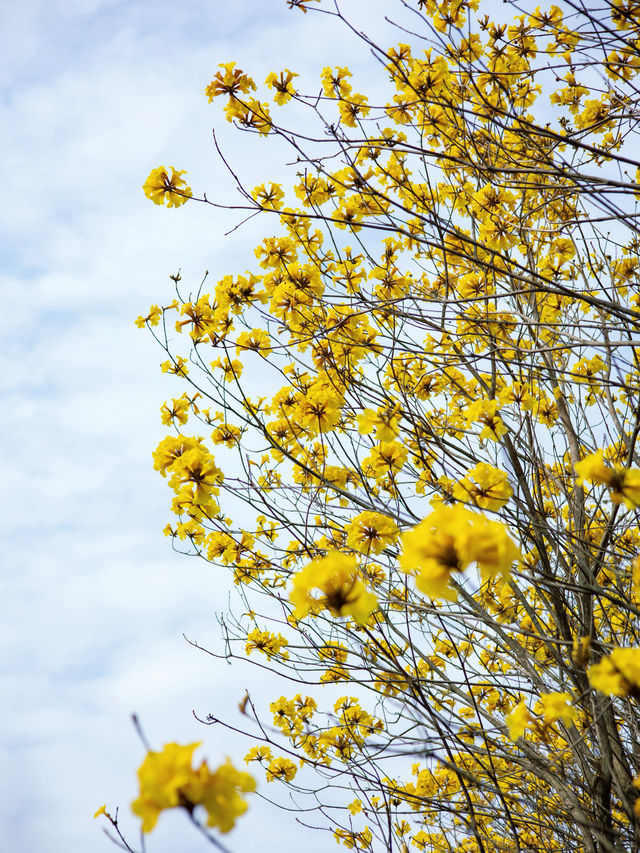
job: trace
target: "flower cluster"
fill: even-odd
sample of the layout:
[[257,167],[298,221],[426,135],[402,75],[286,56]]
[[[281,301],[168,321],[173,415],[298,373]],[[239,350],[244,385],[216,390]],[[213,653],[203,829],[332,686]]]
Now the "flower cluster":
[[252,651],[257,650],[267,655],[268,658],[278,657],[284,661],[289,657],[288,653],[281,650],[288,645],[288,641],[282,635],[260,630],[256,628],[248,634],[245,650],[250,655]]
[[476,561],[484,580],[497,575],[507,575],[514,561],[521,556],[504,524],[490,520],[461,506],[442,506],[438,507],[419,524],[402,535],[402,552],[400,556],[400,565],[405,572],[415,575],[417,587],[428,596],[456,600],[456,591],[450,586],[450,578],[455,573],[459,573]]
[[[217,96],[225,95],[229,97],[224,110],[228,121],[237,121],[240,126],[256,130],[261,134],[268,134],[272,124],[267,105],[252,97],[250,93],[256,89],[255,83],[251,77],[235,66],[235,62],[221,63],[218,67],[224,69],[215,74],[214,78],[204,91],[210,102]],[[284,94],[292,94],[290,86],[283,81],[284,87]],[[278,91],[278,96],[283,94]]]
[[574,465],[578,477],[577,482],[580,486],[586,481],[607,486],[611,499],[615,503],[623,503],[627,508],[632,509],[640,506],[640,469],[634,468],[625,468],[619,465],[609,465],[605,463],[603,450],[600,449],[594,453],[588,455]]
[[167,207],[178,207],[184,204],[192,195],[192,191],[181,176],[186,174],[185,170],[179,171],[170,166],[171,176],[164,166],[152,170],[144,184],[143,189],[147,197],[156,204],[161,205],[166,203]]
[[236,770],[228,760],[215,771],[211,771],[205,760],[196,768],[192,768],[192,756],[199,743],[182,746],[176,743],[169,743],[159,752],[149,751],[138,772],[140,790],[139,796],[132,804],[132,812],[142,819],[142,832],[147,833],[153,830],[162,811],[180,807],[192,812],[196,806],[203,806],[207,814],[207,826],[217,828],[224,834],[232,829],[238,817],[246,811],[248,804],[240,794],[255,791],[255,781],[249,774]]
[[506,473],[486,463],[480,463],[469,471],[466,477],[461,480],[454,486],[453,495],[458,500],[471,503],[484,510],[496,511],[506,504],[513,493]]
[[395,542],[399,533],[399,529],[393,519],[376,512],[365,511],[353,518],[350,523],[346,525],[344,529],[347,535],[347,544],[355,550],[368,554],[379,554],[388,546]]
[[[334,552],[312,561],[294,576],[290,599],[294,607],[294,618],[301,619],[311,612],[316,613],[326,608],[334,617],[350,617],[362,625],[377,608],[377,597],[367,589],[358,570],[356,558],[339,552]],[[318,589],[322,595],[315,597],[312,593]]]
[[552,692],[554,693],[541,694],[534,710],[542,719],[537,719],[530,713],[524,700],[520,701],[505,719],[510,738],[515,741],[529,729],[533,728],[539,736],[547,737],[547,730],[557,722],[561,722],[567,725],[573,724],[577,718],[577,710],[571,703],[571,694],[567,692]]
[[630,695],[640,699],[640,648],[629,648],[619,647],[590,667],[588,672],[590,684],[598,690],[609,695],[620,697]]
[[155,468],[161,472],[163,476],[170,474],[169,484],[175,493],[174,508],[178,513],[185,513],[197,519],[205,515],[210,517],[216,515],[219,509],[215,496],[219,495],[219,488],[224,478],[223,472],[216,465],[213,457],[199,439],[178,435],[167,437],[161,441],[153,455]]

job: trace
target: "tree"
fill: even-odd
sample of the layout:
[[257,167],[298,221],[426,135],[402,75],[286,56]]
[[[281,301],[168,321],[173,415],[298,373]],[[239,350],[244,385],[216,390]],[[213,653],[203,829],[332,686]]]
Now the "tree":
[[[578,0],[524,12],[513,2],[487,14],[480,1],[399,0],[395,10],[403,22],[389,37],[403,42],[387,49],[368,40],[331,0],[289,0],[302,11],[335,16],[369,47],[390,92],[381,104],[356,91],[349,68],[325,68],[320,91],[305,95],[289,69],[268,75],[265,86],[276,106],[258,99],[253,79],[233,63],[223,64],[206,91],[209,98],[226,97],[225,116],[244,131],[277,137],[296,154],[295,198],[277,183],[247,189],[235,170],[243,212],[263,215],[268,233],[257,248],[255,269],[191,291],[175,275],[176,299],[140,318],[167,352],[163,370],[183,378],[188,390],[162,407],[163,422],[172,429],[154,453],[154,464],[173,490],[174,521],[164,530],[176,547],[233,571],[245,614],[223,616],[227,657],[247,656],[293,683],[266,711],[246,696],[242,708],[254,743],[246,758],[267,781],[288,787],[311,825],[324,824],[346,847],[382,851],[618,851],[640,850],[640,570],[639,545],[640,322],[637,137],[640,4],[608,0],[595,10]],[[155,203],[213,203],[188,189],[181,173],[158,168],[144,187]],[[308,109],[316,134],[279,120],[291,100]],[[176,806],[205,803],[176,784]]]

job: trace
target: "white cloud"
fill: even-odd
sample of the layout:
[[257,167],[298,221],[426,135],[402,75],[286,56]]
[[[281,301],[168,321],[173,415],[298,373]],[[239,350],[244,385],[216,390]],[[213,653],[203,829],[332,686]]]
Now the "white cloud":
[[[220,632],[212,614],[226,607],[228,583],[205,564],[174,555],[160,531],[168,519],[167,487],[151,467],[150,452],[162,433],[157,409],[173,388],[156,368],[163,355],[132,321],[152,303],[170,299],[169,273],[182,267],[184,282],[198,282],[207,267],[213,278],[251,266],[258,225],[249,225],[229,238],[223,236],[239,216],[194,203],[173,212],[152,207],[139,189],[149,170],[160,163],[188,169],[192,184],[218,200],[232,197],[233,185],[213,151],[210,132],[213,123],[250,185],[283,172],[281,148],[234,132],[201,94],[219,62],[235,58],[259,76],[285,65],[302,73],[314,89],[319,69],[330,62],[365,67],[369,57],[331,19],[287,12],[284,1],[246,0],[233,4],[136,0],[78,0],[59,5],[35,0],[9,5],[3,14],[7,38],[0,69],[5,95],[0,105],[0,123],[12,131],[3,153],[2,249],[0,386],[3,394],[3,600],[0,743],[4,756],[0,793],[3,833],[16,851],[109,850],[91,814],[104,801],[128,808],[141,749],[128,715],[137,710],[152,741],[204,739],[212,762],[230,750],[239,759],[245,747],[216,727],[204,730],[191,716],[191,708],[222,713],[236,704],[247,684],[269,697],[264,679],[247,667],[236,670],[194,651],[182,640],[182,632],[214,647]],[[304,846],[311,853],[334,843],[296,828],[292,817],[257,806],[227,843],[238,852],[259,843],[262,853]],[[148,844],[156,852],[184,849],[184,825],[175,814]],[[354,18],[371,17],[372,3],[350,0]]]

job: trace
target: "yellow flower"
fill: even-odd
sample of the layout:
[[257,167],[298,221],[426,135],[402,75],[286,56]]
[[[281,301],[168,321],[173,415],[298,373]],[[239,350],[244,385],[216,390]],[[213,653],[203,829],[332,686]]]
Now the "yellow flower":
[[372,837],[372,833],[369,827],[365,827],[363,831],[359,832],[338,828],[334,830],[334,836],[338,842],[342,842],[348,849],[356,849],[367,850],[371,845]]
[[288,0],[288,6],[290,9],[297,8],[306,14],[308,10],[307,11],[306,5],[311,2],[321,2],[321,0]]
[[199,772],[203,778],[201,803],[207,812],[207,826],[216,827],[223,833],[227,833],[234,827],[236,819],[248,809],[248,803],[240,794],[255,791],[255,781],[251,775],[245,772],[236,770],[228,759],[225,763],[221,765],[212,774],[204,761]]
[[481,508],[495,511],[505,505],[513,493],[506,473],[486,463],[479,463],[475,468],[471,469],[466,477],[454,486],[453,496],[459,500],[472,503]]
[[394,521],[388,517],[375,512],[365,511],[356,516],[344,529],[347,534],[347,545],[354,549],[367,554],[377,554],[384,550],[387,546],[395,541],[398,535],[398,528]]
[[618,465],[611,467],[604,463],[603,449],[599,449],[596,453],[590,454],[574,465],[578,485],[583,485],[586,480],[608,487],[611,499],[616,504],[622,503],[631,510],[640,505],[640,470],[625,468]]
[[185,203],[192,195],[192,191],[182,177],[186,170],[178,171],[171,167],[171,178],[165,167],[160,167],[151,171],[143,186],[144,194],[156,204],[161,205],[166,203],[168,207],[177,207]]
[[223,424],[215,429],[211,435],[212,441],[216,444],[224,444],[228,447],[231,448],[239,444],[242,434],[242,430],[234,425],[230,424]]
[[163,373],[169,373],[186,377],[188,374],[188,369],[186,366],[186,360],[180,356],[176,356],[171,359],[161,363],[161,369]]
[[255,129],[262,135],[268,134],[272,126],[272,122],[269,114],[268,105],[250,97],[246,102],[231,97],[225,107],[225,114],[228,121],[231,122],[235,120],[243,127]]
[[149,751],[138,772],[140,795],[131,805],[133,813],[142,818],[142,832],[147,833],[153,830],[161,811],[182,806],[190,811],[197,805],[202,805],[208,813],[207,826],[218,827],[224,834],[234,826],[236,818],[246,810],[248,804],[239,794],[255,790],[255,782],[249,774],[234,769],[229,760],[212,773],[204,760],[197,769],[191,767],[193,753],[198,743],[181,746],[175,742],[164,745],[162,752]]
[[354,128],[357,126],[357,120],[359,116],[365,116],[369,114],[370,109],[367,105],[367,101],[366,96],[358,93],[350,93],[346,99],[340,99],[338,106],[341,119],[346,126]]
[[539,701],[540,711],[546,724],[552,724],[559,720],[567,724],[574,722],[577,716],[577,712],[575,708],[569,704],[571,699],[571,694],[567,692],[554,692],[540,695]]
[[224,479],[223,473],[216,465],[212,456],[197,447],[181,454],[172,465],[172,475],[169,485],[178,493],[183,485],[189,489],[185,494],[189,494],[194,505],[207,503],[211,496],[219,493],[219,485]]
[[162,309],[156,305],[151,305],[148,316],[140,316],[136,319],[135,324],[138,328],[143,328],[147,323],[151,326],[157,326],[159,323],[162,316]]
[[640,648],[616,648],[606,657],[589,668],[588,675],[591,686],[604,693],[620,697],[628,695],[640,696]]
[[509,737],[515,741],[522,735],[526,729],[533,721],[533,720],[523,700],[521,700],[512,713],[505,718],[509,733]]
[[259,745],[252,747],[245,757],[245,762],[250,763],[256,761],[261,763],[266,760],[271,761],[273,757],[270,747],[267,745]]
[[236,359],[231,360],[226,357],[211,362],[211,369],[222,368],[224,375],[224,381],[231,382],[236,380],[241,376],[243,369],[242,363]]
[[181,789],[187,786],[193,772],[191,766],[193,752],[201,744],[197,743],[181,746],[176,743],[170,743],[165,745],[161,752],[149,751],[138,772],[140,795],[132,804],[132,812],[143,819],[142,830],[145,834],[155,827],[159,814],[164,810],[181,806]]
[[287,782],[291,781],[295,778],[297,771],[295,763],[291,760],[284,757],[273,759],[269,765],[266,772],[267,781],[271,782],[277,779]]
[[286,69],[278,74],[271,72],[267,77],[265,82],[268,87],[275,90],[274,100],[278,105],[282,105],[288,102],[296,93],[292,83],[293,78],[299,75]]
[[577,475],[577,485],[583,485],[585,480],[599,484],[610,485],[613,473],[613,471],[604,463],[603,450],[599,449],[596,453],[591,454],[585,457],[580,461],[574,464],[574,468]]
[[[304,618],[310,611],[325,608],[334,616],[351,616],[356,622],[363,624],[377,607],[377,597],[367,589],[362,580],[356,564],[356,558],[339,552],[333,552],[321,558],[315,559],[294,576],[289,600],[295,605],[294,618],[299,619]],[[318,598],[311,595],[313,590],[319,590],[324,594]]]
[[165,402],[160,410],[161,414],[161,420],[163,425],[170,426],[175,420],[181,425],[187,424],[188,414],[191,404],[189,398],[184,394],[180,399],[173,398],[171,407]]
[[271,182],[268,190],[264,183],[254,188],[251,194],[253,199],[257,201],[263,208],[274,210],[282,209],[282,200],[284,197],[284,192],[279,184]]
[[393,442],[400,432],[399,421],[399,406],[388,408],[381,408],[376,412],[368,408],[364,409],[362,413],[357,416],[358,429],[359,433],[363,435],[370,434],[375,428],[376,432],[376,438],[381,442]]
[[107,812],[106,808],[106,804],[105,804],[99,808],[95,813],[94,815],[94,819],[98,818],[99,816],[104,815],[110,820],[112,819],[110,814]]
[[610,493],[611,500],[615,503],[622,503],[629,509],[633,509],[640,505],[640,469],[624,469],[619,475]]
[[467,548],[465,558],[470,562],[476,561],[484,581],[496,575],[508,573],[513,563],[521,557],[521,553],[509,536],[506,527],[500,522],[489,521],[483,518],[479,523],[477,514],[472,523],[466,543]]
[[416,585],[423,592],[431,597],[455,600],[456,594],[448,583],[453,572],[461,572],[473,562],[477,562],[484,580],[497,574],[507,574],[513,562],[520,557],[520,552],[508,535],[506,527],[501,523],[487,520],[482,516],[461,506],[450,506],[440,505],[418,525],[403,534],[402,539],[403,550],[399,558],[401,569],[416,576]]
[[254,650],[258,650],[266,654],[269,659],[275,656],[279,656],[283,660],[289,657],[288,652],[281,652],[282,648],[288,645],[288,641],[281,635],[255,629],[247,636],[247,641],[245,649],[248,656]]
[[240,69],[235,67],[235,62],[230,62],[226,63],[220,63],[218,67],[224,69],[224,73],[218,71],[209,85],[206,87],[205,92],[210,103],[215,96],[226,95],[233,97],[240,93],[247,94],[251,91],[256,89],[254,81]]
[[367,474],[370,474],[379,480],[386,476],[398,474],[401,471],[408,456],[408,451],[406,447],[398,442],[394,441],[386,441],[374,446],[371,450],[369,455],[363,461],[363,468]]
[[269,352],[271,348],[271,340],[269,335],[265,330],[259,329],[254,329],[250,332],[242,332],[238,337],[236,343],[236,354],[240,354],[244,350],[252,350],[264,355]]
[[626,695],[627,691],[625,682],[623,677],[610,658],[604,657],[599,663],[595,664],[589,668],[589,681],[592,687],[606,694],[622,697]]
[[304,396],[300,403],[296,408],[294,421],[312,434],[328,432],[333,430],[339,422],[341,414],[342,399],[332,386],[317,382],[306,389]]
[[367,435],[374,431],[377,421],[377,415],[375,411],[369,408],[365,408],[362,413],[357,416],[358,430],[360,434]]
[[338,67],[334,69],[329,67],[325,67],[322,72],[321,77],[323,85],[323,91],[325,96],[330,98],[341,97],[343,98],[348,96],[352,89],[351,85],[347,82],[346,78],[352,76],[351,71],[345,67]]
[[479,435],[480,438],[485,438],[497,441],[508,431],[498,412],[498,403],[494,400],[478,400],[469,406],[466,412],[466,424],[467,428],[476,423],[482,424],[482,429]]
[[531,388],[520,382],[515,382],[511,385],[507,386],[500,391],[498,397],[500,404],[504,406],[515,403],[524,411],[531,411],[535,406],[535,398],[531,392]]

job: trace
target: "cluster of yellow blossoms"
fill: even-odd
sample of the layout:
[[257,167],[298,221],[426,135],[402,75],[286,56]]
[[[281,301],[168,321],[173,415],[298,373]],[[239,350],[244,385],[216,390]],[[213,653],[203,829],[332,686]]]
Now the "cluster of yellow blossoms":
[[247,641],[245,649],[248,655],[255,650],[262,652],[269,658],[278,657],[283,660],[288,659],[288,652],[281,650],[288,645],[288,640],[280,634],[276,634],[266,631],[262,631],[256,628],[248,634]]
[[170,166],[171,176],[164,166],[152,170],[144,184],[143,189],[147,197],[156,204],[161,205],[166,203],[167,207],[178,207],[184,204],[192,195],[192,189],[187,186],[185,181],[181,176],[185,174],[185,170],[179,171]]
[[604,460],[604,453],[602,449],[587,456],[575,464],[575,470],[578,477],[577,484],[581,485],[586,481],[607,486],[611,499],[615,503],[621,503],[631,510],[640,506],[640,469],[623,467],[619,465],[607,465]]
[[577,710],[571,704],[571,694],[567,692],[554,692],[540,696],[535,708],[535,712],[541,716],[541,721],[536,720],[528,710],[525,701],[521,700],[511,713],[506,716],[505,720],[511,739],[516,740],[522,736],[529,727],[534,726],[538,733],[559,721],[569,726],[577,720]]
[[606,694],[620,697],[631,696],[640,699],[640,648],[625,648],[621,647],[615,649],[597,663],[591,666],[589,670],[589,680],[592,686]]
[[[334,616],[353,618],[356,622],[364,624],[377,607],[377,597],[367,589],[358,570],[356,557],[335,552],[316,559],[294,575],[290,599],[294,607],[293,615],[297,619],[302,619],[310,612],[316,612],[325,608]],[[318,590],[322,593],[319,598],[312,595],[314,590]]]
[[180,514],[184,513],[195,518],[200,518],[204,515],[215,516],[219,509],[215,496],[219,495],[219,487],[224,479],[223,472],[217,467],[213,458],[200,439],[178,435],[165,437],[154,453],[154,468],[164,476],[170,473],[169,484],[175,493],[173,508]]
[[[450,583],[451,577],[476,562],[484,581],[499,575],[506,578],[514,562],[522,556],[503,523],[490,520],[460,505],[448,506],[440,505],[419,524],[401,535],[402,552],[399,557],[399,565],[408,574],[415,576],[418,589],[434,598],[457,599],[457,593]],[[363,625],[378,606],[377,597],[365,587],[356,556],[334,552],[313,561],[294,575],[290,598],[294,606],[293,615],[297,620],[326,608],[333,616],[348,616]],[[348,544],[357,551],[376,554],[398,538],[399,530],[393,521],[377,513],[367,512],[359,514],[345,529]],[[320,590],[322,596],[314,597],[313,590]]]
[[415,576],[417,587],[426,594],[435,598],[446,598],[454,601],[457,596],[455,589],[450,586],[450,579],[456,573],[460,573],[472,563],[476,562],[484,580],[500,575],[507,576],[512,565],[521,555],[503,523],[490,520],[459,505],[443,506],[437,508],[418,525],[404,534],[402,538],[403,550],[399,558],[400,564],[404,571]]
[[[335,717],[330,725],[322,725],[314,718],[318,705],[312,697],[298,695],[291,699],[282,696],[270,705],[274,724],[289,740],[292,747],[299,750],[300,765],[315,765],[319,762],[329,766],[335,761],[343,762],[355,759],[367,740],[384,731],[385,727],[383,721],[375,717],[363,708],[357,697],[343,696],[336,700],[333,707]],[[294,762],[284,757],[274,758],[271,748],[266,743],[253,747],[245,757],[246,763],[257,762],[264,767],[267,781],[279,780],[290,783],[297,774]]]
[[147,833],[153,830],[162,811],[175,808],[183,808],[191,812],[198,806],[202,806],[207,814],[207,826],[217,828],[223,833],[230,831],[235,824],[236,819],[246,811],[248,804],[240,794],[255,791],[255,781],[249,774],[235,769],[229,761],[211,772],[205,760],[196,768],[191,767],[193,752],[200,744],[196,743],[182,746],[176,743],[169,743],[159,752],[150,751],[138,771],[140,790],[139,796],[132,804],[132,811],[142,819],[142,832]]

